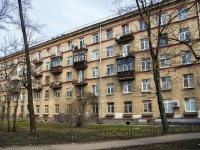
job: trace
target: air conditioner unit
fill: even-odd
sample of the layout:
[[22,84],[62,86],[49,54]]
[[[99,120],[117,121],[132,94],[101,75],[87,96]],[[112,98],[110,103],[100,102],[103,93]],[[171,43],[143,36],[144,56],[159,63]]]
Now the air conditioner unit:
[[117,34],[116,39],[120,39],[120,35],[118,35]]
[[176,100],[174,101],[173,102],[173,107],[180,107],[180,100]]

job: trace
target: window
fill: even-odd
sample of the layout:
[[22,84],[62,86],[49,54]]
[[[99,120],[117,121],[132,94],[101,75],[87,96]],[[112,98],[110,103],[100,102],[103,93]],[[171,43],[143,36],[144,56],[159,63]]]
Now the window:
[[125,81],[123,84],[123,93],[131,93],[132,90],[131,81]]
[[162,55],[160,58],[161,64],[161,68],[165,67],[169,67],[170,65],[170,59],[169,54],[164,54],[166,55]]
[[60,111],[59,110],[59,105],[57,105],[59,104],[55,105],[55,112],[57,115]]
[[24,111],[24,106],[21,106],[20,113],[23,113]]
[[[21,101],[24,101],[25,99],[25,92],[22,92],[21,95]],[[6,98],[6,97],[5,96],[5,98]]]
[[55,79],[56,85],[60,85],[60,74],[56,74],[55,77]]
[[189,41],[190,39],[190,33],[189,28],[183,28],[185,29],[181,29],[179,33],[180,39],[180,41]]
[[72,46],[72,41],[71,41],[69,42],[68,43],[68,50],[72,50],[73,49]]
[[44,107],[44,114],[48,114],[49,112],[49,107],[50,106],[46,105]]
[[122,26],[122,35],[126,35],[129,34],[129,24],[126,24]]
[[109,76],[110,75],[114,75],[114,68],[113,64],[109,64],[111,65],[107,65],[107,75]]
[[160,47],[165,46],[169,45],[168,44],[168,35],[169,34],[166,33],[162,34],[159,40],[159,45]]
[[93,109],[93,113],[96,114],[98,114],[98,103],[94,103],[96,104],[92,104]]
[[94,67],[93,69],[92,67],[92,76],[93,78],[97,78],[98,76],[98,67]]
[[134,67],[133,58],[125,58],[117,60],[118,72],[122,72],[134,70]]
[[80,46],[83,46],[84,44],[84,37],[83,37],[79,39],[80,41]]
[[142,82],[142,92],[147,92],[151,91],[151,86],[150,83],[151,85],[151,80],[149,79],[143,79]]
[[114,102],[109,102],[108,104],[107,102],[108,109],[108,113],[114,113]]
[[141,62],[142,60],[142,71],[146,71],[150,70],[150,58],[142,58]]
[[96,96],[98,96],[98,86],[96,85],[92,85],[92,94]]
[[80,82],[84,82],[84,70],[79,70],[79,77],[78,81]]
[[166,14],[159,14],[157,17],[157,25],[165,25],[166,23]]
[[72,81],[72,72],[67,72],[67,81]]
[[152,105],[151,100],[144,100],[143,103],[143,112],[146,113],[151,113],[152,111]]
[[183,51],[185,52],[181,52],[181,59],[182,57],[181,61],[182,59],[182,64],[191,64],[192,62],[192,55],[191,51]]
[[108,40],[113,38],[113,29],[108,29],[110,30],[106,30],[106,36]]
[[30,54],[30,61],[33,61],[34,59],[34,54]]
[[171,90],[171,77],[163,77],[161,78],[162,84],[162,90]]
[[184,81],[184,88],[194,88],[194,79],[193,74],[185,74],[183,75]]
[[113,55],[113,46],[109,47],[107,47],[106,50],[107,53],[107,57],[112,57]]
[[13,95],[14,101],[18,101],[18,94],[15,94]]
[[85,50],[80,50],[78,51],[74,51],[74,62],[78,62],[86,60],[85,59]]
[[98,50],[94,50],[93,52],[92,50],[92,60],[98,60]]
[[62,57],[54,57],[56,58],[51,58],[51,67],[55,67],[63,65],[62,64]]
[[130,51],[130,43],[126,43],[128,44],[123,44],[123,56],[127,56]]
[[49,85],[50,83],[50,76],[46,76],[45,79],[45,85]]
[[92,36],[92,41],[93,43],[97,43],[98,41],[98,33],[94,34]]
[[36,92],[36,100],[39,100],[40,98],[40,92]]
[[60,55],[61,53],[61,49],[59,44],[56,48],[56,55]]
[[144,39],[140,39],[141,50],[145,50],[149,49],[149,42],[147,38],[142,38]]
[[51,54],[51,49],[49,47],[47,50],[47,56],[50,56]]
[[38,106],[40,105],[36,105],[36,109],[35,113],[38,114],[39,114],[40,107]]
[[60,96],[60,90],[56,90],[55,93],[55,98],[59,98]]
[[72,94],[72,88],[67,88],[66,91],[66,98],[71,98]]
[[178,19],[181,20],[186,19],[188,16],[187,10],[188,11],[186,7],[182,7],[184,8],[180,8],[177,10],[178,14]]
[[173,101],[171,100],[163,100],[164,105],[165,109],[165,113],[173,113]]
[[46,70],[50,70],[50,62],[47,62],[46,65]]
[[38,53],[38,60],[41,60],[42,58],[42,52],[40,50]]
[[132,102],[124,102],[124,113],[132,113]]
[[67,104],[66,109],[67,114],[70,114],[72,112],[72,108],[71,104]]
[[146,24],[143,20],[141,20],[139,21],[140,27],[140,31],[146,30],[147,29]]
[[185,98],[185,112],[196,112],[196,98]]
[[46,91],[45,92],[45,99],[49,99],[49,90],[48,90]]
[[68,57],[67,58],[67,66],[71,66],[72,64],[72,56]]
[[113,83],[109,83],[108,85],[107,83],[107,93],[108,95],[113,94],[114,94],[114,84]]

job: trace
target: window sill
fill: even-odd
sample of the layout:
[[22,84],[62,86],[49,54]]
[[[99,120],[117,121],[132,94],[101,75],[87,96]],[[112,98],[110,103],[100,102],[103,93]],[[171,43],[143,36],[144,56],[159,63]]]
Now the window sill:
[[115,117],[115,114],[106,114],[106,116],[107,118],[111,118]]
[[150,112],[148,113],[142,113],[142,117],[152,117],[153,115],[154,114]]
[[166,117],[173,117],[174,115],[173,111],[172,113],[166,113]]
[[124,113],[123,116],[123,118],[132,118],[132,113]]
[[142,91],[142,93],[151,93],[151,91]]
[[45,100],[49,100],[49,98],[45,98]]
[[111,96],[115,94],[113,93],[112,94],[108,94],[105,96]]
[[165,92],[166,91],[171,91],[173,89],[161,89],[161,91]]
[[66,97],[66,99],[71,99],[71,97]]
[[48,116],[50,114],[43,114],[43,116]]
[[123,95],[133,94],[131,93],[133,92],[129,92],[127,93],[123,93]]
[[198,112],[185,112],[183,113],[184,117],[189,118],[196,118],[198,116]]
[[195,89],[195,87],[184,87],[183,90],[191,89]]

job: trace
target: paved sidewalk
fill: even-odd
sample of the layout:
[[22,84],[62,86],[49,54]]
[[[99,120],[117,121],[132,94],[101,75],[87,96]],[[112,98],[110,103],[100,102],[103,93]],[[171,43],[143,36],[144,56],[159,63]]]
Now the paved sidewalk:
[[67,144],[49,145],[29,146],[18,147],[14,147],[0,148],[0,150],[96,150],[114,148],[123,147],[141,145],[145,145],[157,143],[164,143],[178,141],[196,139],[200,139],[200,133],[188,133],[186,134],[181,134],[169,135],[157,137],[142,138],[138,139],[125,140],[121,140],[105,142],[93,143],[81,144],[75,143],[77,144],[71,143],[73,144]]

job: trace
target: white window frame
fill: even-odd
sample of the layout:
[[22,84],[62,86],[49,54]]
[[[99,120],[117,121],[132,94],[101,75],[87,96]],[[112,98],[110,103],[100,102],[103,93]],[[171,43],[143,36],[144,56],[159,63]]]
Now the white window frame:
[[73,45],[72,41],[69,41],[68,44],[68,51],[71,50],[72,50],[72,45]]
[[98,37],[98,33],[96,33],[92,35],[92,41],[93,45],[94,43],[98,43],[99,39]]
[[45,99],[49,99],[49,90],[46,90],[45,93]]
[[[184,101],[185,105],[185,112],[196,112],[196,98],[185,98],[185,103]],[[195,109],[192,109],[192,104],[194,104]],[[189,109],[188,110],[187,105],[189,105]]]
[[98,50],[93,50],[92,53],[92,60],[98,60]]
[[[160,25],[165,25],[166,24],[166,14],[164,13],[164,14],[160,14],[157,16],[157,25],[159,25],[159,16],[160,16]],[[161,15],[161,16],[160,15]]]
[[124,102],[124,113],[130,113],[128,114],[132,113],[132,102],[131,101],[128,101]]
[[181,29],[179,33],[179,37],[180,41],[190,41],[190,32],[189,28],[183,28],[185,29]]
[[173,113],[173,100],[171,99],[165,99],[167,100],[163,100],[164,107],[165,109],[165,113]]
[[192,55],[191,51],[185,51],[181,52],[181,62],[183,65],[188,64],[192,64]]
[[114,74],[114,65],[113,64],[109,64],[108,66],[107,64],[107,76],[115,75]]
[[35,108],[36,108],[35,114],[39,114],[40,112],[40,106],[38,105],[37,104]]
[[47,56],[50,56],[51,54],[51,49],[49,47],[47,50]]
[[123,93],[131,93],[132,91],[132,86],[131,81],[124,81],[123,84]]
[[141,70],[144,71],[149,71],[150,69],[150,58],[142,58],[141,61],[142,67],[141,65]]
[[143,103],[143,113],[152,113],[152,101],[150,100],[144,100]]
[[140,39],[140,49],[143,50],[148,50],[149,48],[149,42],[148,38],[142,38],[144,39]]
[[162,90],[171,90],[171,77],[169,76],[165,77],[161,77],[162,86]]
[[192,74],[184,74],[183,77],[183,81],[184,79],[183,83],[183,87],[186,88],[194,88],[194,75]]
[[66,98],[71,98],[72,94],[72,88],[66,88]]
[[178,15],[178,19],[181,20],[187,19],[188,18],[188,14],[187,9],[186,7],[181,7],[183,8],[179,8],[177,11]]
[[113,114],[114,112],[114,102],[108,102],[107,104],[107,108],[108,114]]
[[113,83],[109,83],[108,85],[107,83],[107,95],[111,95],[114,94],[114,84]]
[[93,105],[92,103],[93,110],[93,114],[98,114],[98,103],[94,103]]
[[81,46],[85,45],[84,41],[84,37],[83,37],[79,39],[80,46]]
[[160,57],[160,64],[161,68],[171,67],[170,66],[170,55],[169,54],[165,54],[161,56]]
[[129,30],[130,30],[129,25],[130,24],[124,24],[126,25],[122,25],[122,35],[126,35],[130,33]]
[[107,30],[106,31],[106,36],[107,40],[114,38],[113,37],[113,29],[109,29]]
[[67,72],[67,81],[72,81],[72,72]]
[[92,85],[92,94],[96,96],[100,95],[98,93],[98,85]]
[[56,99],[60,98],[60,90],[56,89],[58,90],[55,90],[55,97]]
[[92,78],[98,78],[98,67],[94,67],[93,69],[92,67]]
[[45,105],[44,108],[44,114],[49,114],[49,105]]
[[38,100],[40,99],[40,92],[37,91],[35,94],[35,99]]
[[46,70],[50,70],[50,62],[46,62]]
[[54,113],[57,114],[61,113],[60,112],[60,107],[57,103],[55,106],[54,104],[54,109],[55,109]]
[[67,66],[71,66],[72,64],[72,56],[68,56],[70,57],[67,57]]
[[125,45],[124,43],[122,47],[123,51],[123,55],[124,57],[127,56],[130,51],[130,43],[126,43]]
[[113,46],[108,47],[106,48],[107,56],[108,57],[113,57],[113,51],[114,53]]
[[147,28],[145,22],[143,20],[139,20],[140,27],[140,31],[146,30]]
[[142,79],[142,92],[150,92],[151,90],[151,79]]

